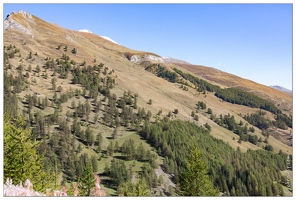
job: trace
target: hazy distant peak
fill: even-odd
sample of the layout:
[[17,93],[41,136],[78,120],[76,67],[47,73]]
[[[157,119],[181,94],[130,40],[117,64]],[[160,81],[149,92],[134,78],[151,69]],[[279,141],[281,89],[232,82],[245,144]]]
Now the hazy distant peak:
[[292,93],[292,90],[290,90],[281,86],[275,85],[273,86],[269,86],[271,87],[278,90],[288,93]]
[[83,30],[79,30],[79,32],[83,32],[92,33],[91,31],[86,29],[81,29]]

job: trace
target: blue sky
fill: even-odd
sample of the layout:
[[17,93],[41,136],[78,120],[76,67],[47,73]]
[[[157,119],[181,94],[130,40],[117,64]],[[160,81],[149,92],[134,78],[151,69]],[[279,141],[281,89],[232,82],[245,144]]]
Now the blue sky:
[[98,35],[110,37],[118,43],[132,49],[152,52],[162,56],[184,60],[190,63],[212,67],[267,85],[279,85],[292,90],[292,4],[12,4],[4,3],[3,8],[3,18],[13,11],[24,10],[46,21],[55,23],[67,29],[76,30],[87,29]]

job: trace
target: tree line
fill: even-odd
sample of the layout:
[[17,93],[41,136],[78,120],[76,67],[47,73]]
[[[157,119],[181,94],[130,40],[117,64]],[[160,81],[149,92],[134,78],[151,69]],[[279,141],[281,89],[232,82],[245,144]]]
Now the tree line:
[[177,73],[167,70],[167,69],[159,64],[152,64],[145,68],[145,70],[146,70],[157,75],[157,76],[165,79],[170,82],[174,83],[177,82],[177,77],[178,77]]
[[215,96],[223,100],[234,104],[243,105],[254,108],[259,108],[270,112],[276,115],[275,121],[273,125],[279,128],[286,129],[286,127],[292,128],[292,116],[288,116],[284,114],[272,103],[253,94],[249,92],[244,91],[238,88],[227,88],[223,89],[218,86],[209,83],[190,74],[186,73],[174,68],[175,73],[176,72],[186,80],[188,80],[193,83],[199,92],[205,91],[206,90],[210,92],[214,92]]

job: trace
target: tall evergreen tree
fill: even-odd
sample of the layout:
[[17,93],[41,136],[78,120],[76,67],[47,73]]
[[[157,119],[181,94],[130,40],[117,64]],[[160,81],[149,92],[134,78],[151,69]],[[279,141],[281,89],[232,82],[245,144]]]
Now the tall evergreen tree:
[[208,173],[206,165],[202,158],[201,153],[196,149],[198,148],[194,147],[187,159],[184,171],[180,173],[179,177],[179,190],[178,192],[180,196],[217,196],[218,194],[218,190],[214,187],[213,183],[210,178],[207,174]]
[[81,177],[79,178],[78,182],[79,196],[90,196],[90,194],[91,188],[95,187],[95,177],[94,179],[92,164],[89,162],[87,162]]
[[94,172],[97,172],[98,170],[98,162],[96,156],[92,155],[94,156],[91,156],[92,167]]
[[119,195],[128,196],[148,196],[150,195],[150,191],[146,181],[145,179],[142,179],[135,183],[130,182],[125,182],[118,187],[118,193]]
[[45,192],[47,188],[51,187],[53,183],[52,177],[45,170],[43,163],[43,157],[37,153],[37,148],[39,143],[31,140],[32,135],[30,129],[24,128],[25,124],[24,120],[20,117],[12,119],[5,113],[4,122],[4,181],[10,177],[15,185],[20,183],[20,181],[25,182],[26,179],[29,179],[33,185],[35,191]]

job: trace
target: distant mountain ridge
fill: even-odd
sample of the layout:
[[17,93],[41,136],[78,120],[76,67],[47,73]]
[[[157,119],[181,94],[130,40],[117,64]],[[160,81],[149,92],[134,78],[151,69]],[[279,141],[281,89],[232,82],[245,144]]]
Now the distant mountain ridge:
[[281,86],[275,85],[273,86],[269,86],[280,91],[282,91],[288,93],[292,93],[292,90],[290,90]]

